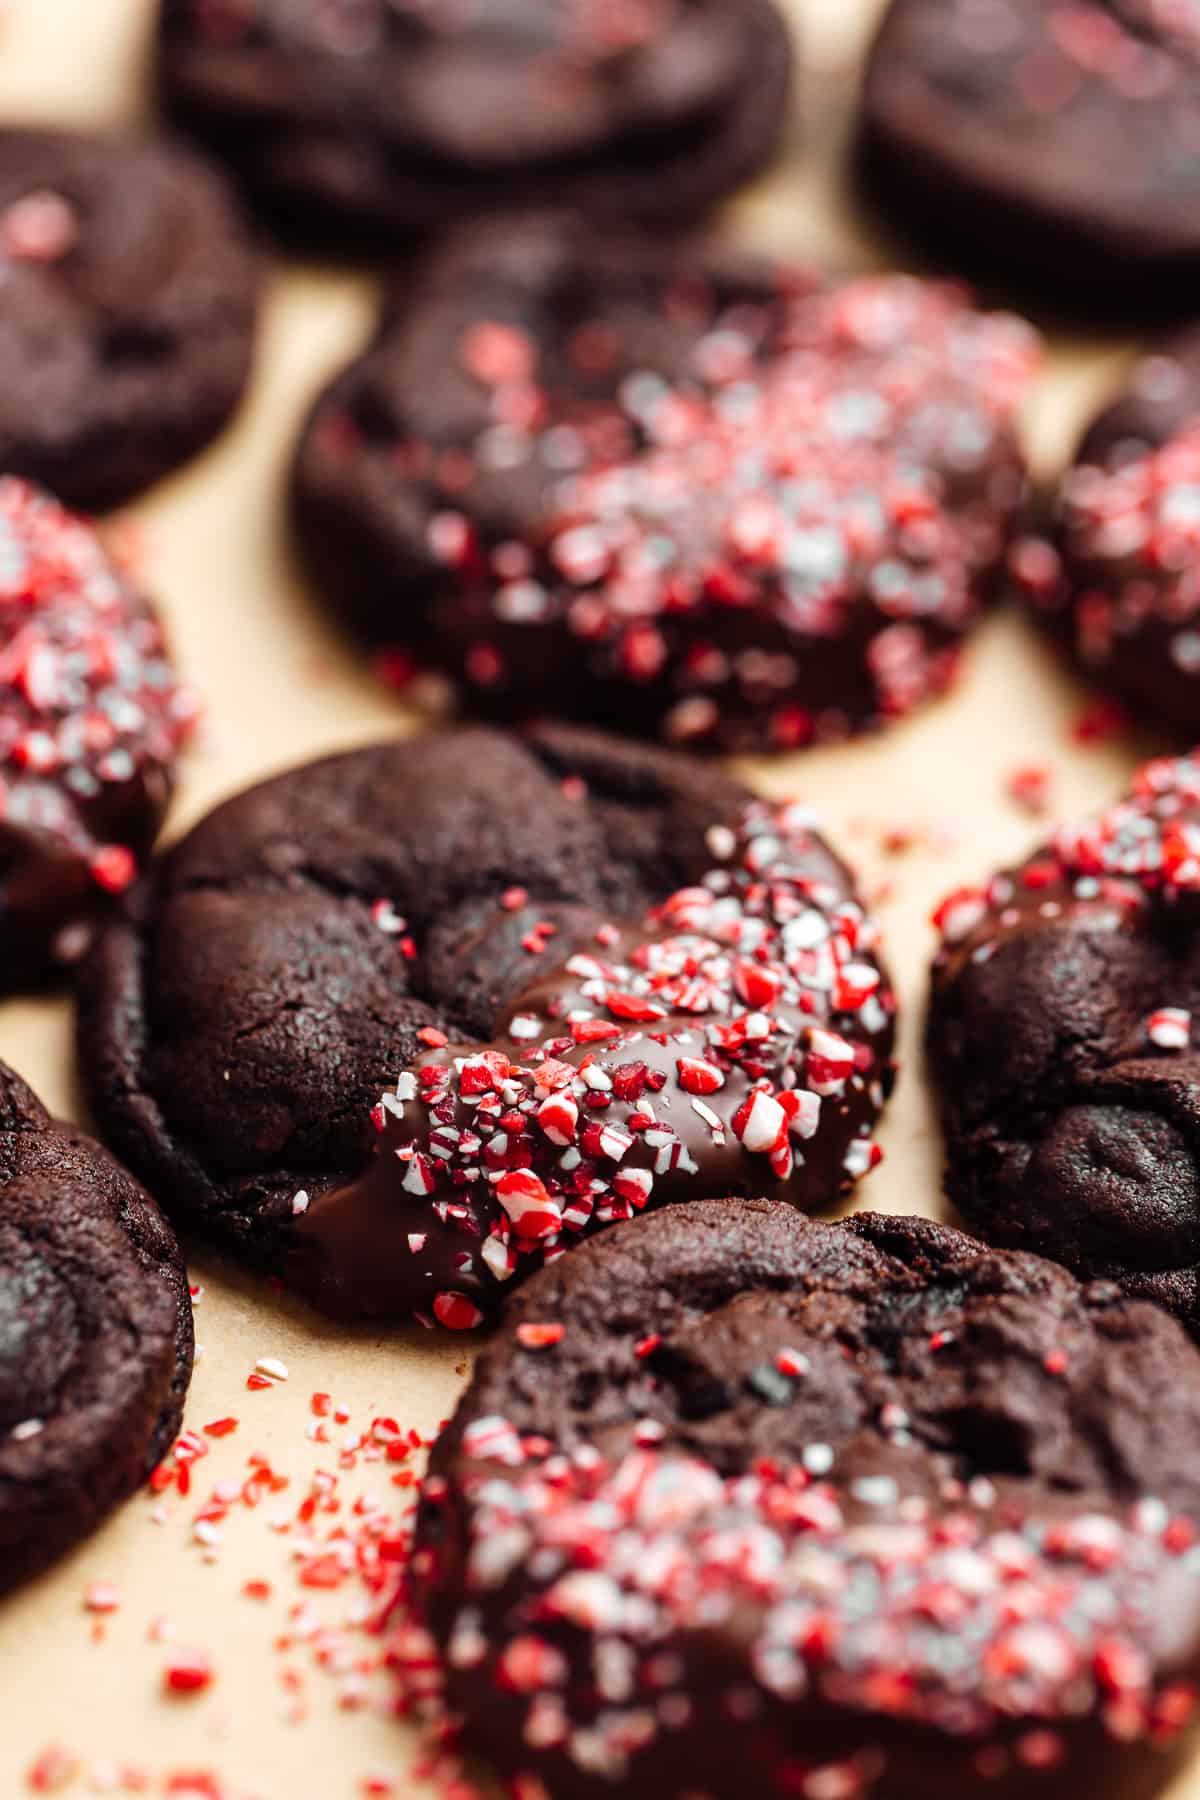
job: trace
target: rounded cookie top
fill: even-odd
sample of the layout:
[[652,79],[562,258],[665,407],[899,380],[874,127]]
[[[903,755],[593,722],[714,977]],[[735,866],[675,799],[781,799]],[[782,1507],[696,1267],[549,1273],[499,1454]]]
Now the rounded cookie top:
[[182,147],[130,136],[9,127],[0,130],[0,470],[43,482],[74,506],[103,511],[132,497],[186,460],[218,434],[239,401],[249,373],[259,281],[258,262],[238,213],[219,176]]
[[934,967],[930,1043],[948,1135],[948,1192],[974,1226],[992,1240],[1045,1251],[1085,1274],[1106,1274],[1176,1310],[1194,1330],[1200,1327],[1200,1166],[1197,1162],[1196,1060],[1191,1019],[1200,1013],[1200,762],[1185,758],[1148,763],[1128,796],[1097,817],[1062,829],[1020,867],[947,897],[937,916],[944,940]]
[[179,1426],[192,1360],[192,1318],[186,1276],[175,1240],[150,1198],[100,1145],[70,1126],[54,1122],[20,1078],[0,1064],[0,1591],[33,1573],[93,1528],[161,1460]]
[[409,238],[471,213],[530,204],[568,203],[590,214],[673,222],[696,214],[747,179],[771,156],[782,133],[791,95],[791,35],[771,0],[639,0],[617,7],[583,0],[491,0],[485,8],[446,0],[369,0],[346,9],[300,0],[211,5],[208,0],[162,0],[158,70],[171,116],[230,162],[255,198],[287,231],[322,235],[350,248]]
[[825,1206],[878,1159],[869,1136],[890,1084],[894,1000],[851,878],[799,807],[773,807],[688,759],[565,728],[518,738],[476,729],[380,745],[295,770],[225,803],[153,867],[129,914],[106,931],[81,972],[81,1065],[109,1141],[180,1210],[340,1314],[421,1314],[453,1328],[476,1324],[515,1280],[591,1231],[696,1192],[768,1190],[808,1209]]
[[194,721],[195,704],[174,675],[159,619],[130,576],[112,560],[89,525],[63,509],[52,496],[18,479],[0,476],[0,965],[0,989],[29,986],[76,958],[84,949],[92,921],[127,889],[157,832],[171,791],[175,758]]
[[937,250],[982,267],[1025,289],[1086,301],[1091,312],[1114,306],[1178,310],[1200,259],[1193,146],[1200,121],[1200,15],[1190,1],[1108,0],[1081,6],[1050,6],[1035,0],[891,0],[868,62],[862,97],[862,145],[865,177],[889,210]]
[[1091,423],[1058,493],[1048,532],[1015,544],[1010,559],[1015,590],[1083,668],[1144,717],[1178,732],[1189,746],[1194,738],[1200,689],[1200,588],[1194,570],[1200,535],[1200,332],[1192,329],[1162,340],[1137,362],[1126,387]]
[[661,1213],[543,1270],[515,1300],[431,1458],[411,1565],[418,1610],[441,1655],[447,1707],[506,1774],[537,1774],[554,1794],[688,1792],[916,1800],[917,1795],[1043,1794],[1057,1778],[1143,1795],[1170,1765],[1157,1758],[1193,1714],[1200,1660],[1200,1570],[1194,1548],[1200,1492],[1200,1360],[1174,1321],[1103,1284],[1087,1288],[1041,1259],[993,1251],[929,1221],[866,1214],[841,1225],[817,1224],[771,1202],[722,1200]]
[[295,522],[316,581],[361,637],[385,652],[384,669],[399,680],[423,666],[448,674],[469,706],[500,717],[554,711],[704,748],[792,748],[894,720],[944,688],[981,608],[1025,487],[1012,413],[1037,360],[1037,338],[1018,320],[974,313],[958,290],[888,275],[827,288],[807,272],[698,245],[670,251],[546,218],[461,234],[386,311],[375,343],[319,397],[296,456]]

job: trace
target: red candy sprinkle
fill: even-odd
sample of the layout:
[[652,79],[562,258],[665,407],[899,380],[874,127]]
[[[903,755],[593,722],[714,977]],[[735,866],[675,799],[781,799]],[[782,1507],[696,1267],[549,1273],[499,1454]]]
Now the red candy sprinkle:
[[[909,712],[953,679],[956,643],[979,615],[981,578],[994,568],[1024,483],[1011,417],[1040,355],[1034,333],[1014,319],[978,315],[951,286],[875,275],[817,292],[810,281],[785,280],[759,304],[721,308],[708,293],[677,320],[669,294],[661,301],[666,319],[696,338],[691,363],[674,383],[651,371],[630,375],[607,404],[592,400],[578,425],[579,396],[548,385],[533,336],[509,322],[477,319],[461,333],[459,361],[490,393],[487,431],[474,444],[426,457],[441,494],[429,545],[453,578],[443,605],[444,640],[468,646],[453,670],[478,687],[503,688],[521,652],[510,647],[515,628],[557,626],[578,638],[604,676],[648,691],[658,727],[670,738],[801,745]],[[459,495],[477,479],[498,431],[523,465],[569,470],[555,488],[561,503],[530,543],[478,542]],[[621,332],[605,322],[581,320],[568,342],[575,368],[590,368],[602,345],[605,369],[621,351]],[[818,670],[830,640],[849,640],[863,697],[822,692]]]
[[135,859],[129,850],[120,846],[106,846],[97,851],[92,858],[90,866],[92,875],[97,884],[110,893],[120,893],[130,886],[136,875]]
[[565,1326],[560,1323],[540,1323],[524,1322],[517,1327],[516,1335],[518,1340],[524,1348],[534,1350],[550,1347],[561,1341],[565,1334]]
[[[933,916],[946,944],[953,947],[974,936],[976,954],[1022,916],[1032,902],[1052,918],[1060,915],[1064,901],[1077,907],[1094,903],[1133,914],[1149,903],[1178,909],[1200,893],[1200,760],[1187,756],[1154,760],[1140,768],[1130,792],[1102,813],[1059,828],[1048,845],[1017,870],[995,876],[987,889],[961,890],[949,897]],[[1190,1042],[1190,1016],[1187,1009],[1165,1004],[1147,1016],[1146,1031],[1151,1042],[1164,1049],[1184,1049]],[[1017,905],[1016,896],[1022,889],[1031,898]]]
[[709,837],[715,865],[698,884],[673,893],[640,920],[603,923],[510,1001],[492,1047],[430,1043],[434,1053],[402,1074],[373,1110],[379,1154],[395,1181],[407,1248],[402,1274],[425,1311],[430,1273],[452,1269],[457,1285],[432,1301],[434,1318],[468,1329],[526,1260],[550,1257],[584,1234],[688,1191],[710,1146],[732,1145],[758,1161],[746,1179],[765,1192],[808,1174],[801,1146],[823,1129],[833,1142],[833,1167],[848,1184],[878,1161],[867,1134],[883,1100],[883,1064],[894,1004],[873,957],[877,933],[858,903],[830,880],[804,810],[752,803],[734,826],[716,826]]
[[206,1652],[199,1650],[179,1650],[174,1653],[164,1668],[164,1686],[171,1694],[190,1695],[202,1691],[211,1685],[214,1675],[211,1658]]
[[450,1330],[460,1331],[473,1329],[482,1322],[483,1316],[479,1309],[462,1294],[448,1291],[440,1293],[434,1298],[433,1307],[435,1316],[444,1327]]
[[[143,777],[158,787],[195,721],[195,706],[173,677],[161,629],[148,604],[109,558],[92,528],[23,480],[2,476],[0,483],[0,774],[0,815],[19,825],[28,819],[82,860],[99,888],[115,895],[127,889],[137,873],[133,850],[106,837],[124,819],[143,836],[156,803],[138,796]],[[104,817],[106,841],[93,840],[89,821]],[[129,787],[129,801],[110,798]]]
[[[1005,1740],[1015,1720],[1037,1721],[1015,1739],[1017,1757],[1027,1768],[1054,1768],[1065,1754],[1059,1725],[1092,1714],[1120,1740],[1180,1731],[1193,1715],[1197,1695],[1189,1682],[1157,1682],[1150,1652],[1160,1598],[1172,1582],[1195,1589],[1185,1542],[1171,1543],[1164,1510],[1151,1501],[1127,1511],[1027,1515],[1016,1492],[1000,1508],[991,1481],[947,1482],[944,1494],[910,1493],[894,1475],[840,1476],[829,1445],[812,1444],[796,1466],[770,1460],[729,1479],[677,1447],[660,1451],[652,1426],[617,1461],[522,1438],[502,1417],[476,1421],[463,1451],[489,1465],[456,1498],[470,1585],[447,1651],[452,1663],[488,1665],[496,1688],[554,1711],[554,1741],[593,1776],[601,1766],[626,1773],[624,1730],[638,1724],[635,1751],[652,1743],[671,1715],[622,1711],[649,1695],[685,1694],[682,1666],[660,1647],[744,1606],[755,1625],[746,1706],[811,1696],[964,1738]],[[627,1680],[604,1714],[588,1711],[555,1638],[560,1625],[591,1640],[594,1667],[603,1670],[610,1650]],[[840,1779],[796,1789],[813,1800],[860,1800],[872,1783],[846,1786]],[[504,1600],[515,1558],[523,1569],[518,1601]],[[806,1358],[790,1352],[792,1380],[807,1374]],[[636,1347],[642,1357],[658,1342],[651,1337]],[[445,1499],[435,1485],[426,1502]]]
[[685,1091],[699,1095],[713,1094],[724,1085],[724,1076],[719,1068],[704,1061],[688,1058],[679,1058],[677,1062],[678,1080]]

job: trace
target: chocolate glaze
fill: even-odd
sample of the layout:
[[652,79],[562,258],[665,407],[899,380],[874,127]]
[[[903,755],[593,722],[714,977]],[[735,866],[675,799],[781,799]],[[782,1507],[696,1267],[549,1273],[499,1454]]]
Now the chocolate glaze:
[[951,895],[936,915],[945,939],[934,965],[929,1045],[948,1138],[947,1190],[967,1217],[989,1240],[1053,1254],[1078,1272],[1118,1280],[1128,1291],[1154,1298],[1200,1329],[1200,1063],[1192,1020],[1200,1020],[1200,774],[1193,758],[1152,762],[1141,771],[1131,794],[1099,817],[1060,831],[1016,869],[994,876],[988,886]]
[[1042,1259],[994,1251],[929,1220],[864,1215],[827,1225],[760,1201],[722,1199],[664,1212],[596,1241],[534,1278],[514,1300],[431,1458],[410,1567],[423,1632],[410,1645],[426,1691],[439,1654],[445,1707],[501,1775],[537,1777],[554,1796],[711,1794],[721,1800],[916,1800],[1151,1795],[1185,1759],[1194,1739],[1200,1651],[1200,1566],[1195,1547],[1200,1362],[1175,1321],[1101,1283],[1086,1287]]
[[0,478],[0,989],[31,987],[81,955],[95,921],[127,889],[154,841],[171,793],[176,758],[195,717],[195,702],[174,676],[162,624],[132,575],[109,556],[90,526],[42,490],[12,476]]
[[[700,1192],[714,1166],[730,1187],[767,1187],[803,1207],[826,1206],[875,1160],[867,1132],[890,1086],[893,997],[851,877],[799,807],[771,807],[706,763],[578,729],[542,727],[521,737],[477,728],[384,743],[298,768],[228,800],[160,859],[83,964],[79,979],[81,1063],[95,1112],[113,1143],[180,1215],[340,1314],[428,1312],[467,1324],[498,1301],[510,1281],[589,1230],[669,1194]],[[769,1090],[741,1117],[750,1080]],[[470,1110],[479,1142],[457,1135]]]
[[1015,586],[1036,621],[1053,635],[1083,672],[1160,731],[1164,726],[1183,747],[1193,744],[1200,707],[1200,603],[1195,576],[1198,537],[1194,498],[1200,473],[1200,333],[1193,327],[1154,342],[1133,368],[1127,384],[1090,424],[1056,494],[1046,535],[1015,547],[1011,560]]
[[[494,1186],[500,1170],[531,1168],[564,1217],[545,1242],[556,1249],[602,1224],[703,1191],[776,1194],[805,1209],[821,1208],[873,1162],[868,1136],[890,1085],[894,1006],[872,952],[874,935],[853,905],[845,912],[845,873],[803,819],[752,806],[721,864],[700,883],[658,909],[649,929],[608,921],[558,964],[500,1008],[493,1042],[500,1078],[481,1065],[478,1043],[437,1047],[382,1098],[376,1152],[362,1175],[311,1200],[298,1222],[297,1278],[328,1311],[411,1312],[462,1297],[472,1308],[494,1306],[504,1283],[543,1262],[541,1242],[512,1219],[509,1260],[495,1231],[509,1229]],[[734,924],[716,917],[747,854],[759,864],[751,886],[776,885],[780,899],[766,914],[784,925],[792,911],[796,943],[791,967],[804,973],[758,1011],[732,976],[734,933],[747,931],[742,909],[730,898]],[[780,1160],[748,1150],[739,1114],[760,1088],[768,1096],[792,1092],[803,1103],[789,1127],[779,1116]],[[817,962],[843,927],[855,940],[856,970],[869,991],[852,1004],[822,991],[826,971]],[[854,1064],[824,1076],[817,1061],[828,1025]],[[669,994],[704,987],[689,1011],[633,990],[646,985],[665,980]],[[761,1035],[728,1051],[710,1035],[748,1017]],[[576,1121],[543,1128],[536,1109],[565,1094]],[[750,961],[748,978],[774,981],[782,963],[767,948],[768,965]],[[499,1094],[488,1126],[480,1122],[480,1089]],[[516,1131],[497,1137],[499,1117],[525,1107]],[[683,1071],[688,1062],[703,1064],[699,1087],[689,1091]],[[629,1002],[652,1016],[618,1029]],[[663,959],[704,973],[670,980]],[[607,1036],[575,1042],[571,1022],[582,1032],[595,1022]]]
[[474,711],[505,720],[552,713],[704,749],[793,748],[894,721],[944,689],[987,599],[1026,486],[1013,409],[1038,356],[1036,335],[1019,321],[975,313],[958,289],[889,274],[834,285],[805,267],[734,255],[715,243],[666,246],[546,216],[459,231],[389,297],[375,341],[317,399],[296,454],[293,495],[296,529],[318,586],[398,682],[432,669]]

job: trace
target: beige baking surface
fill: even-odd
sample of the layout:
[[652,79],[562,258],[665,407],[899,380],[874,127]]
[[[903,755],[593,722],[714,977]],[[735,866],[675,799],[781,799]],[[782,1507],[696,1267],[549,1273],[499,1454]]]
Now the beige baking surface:
[[[468,1350],[418,1332],[338,1331],[197,1255],[199,1361],[187,1418],[193,1427],[232,1413],[242,1422],[196,1469],[192,1497],[167,1500],[160,1526],[141,1496],[80,1552],[0,1609],[0,1800],[26,1792],[29,1766],[51,1745],[76,1761],[63,1793],[112,1792],[125,1764],[146,1772],[149,1793],[162,1793],[168,1773],[199,1768],[218,1774],[241,1800],[353,1800],[371,1777],[409,1794],[417,1741],[374,1706],[339,1706],[340,1678],[317,1669],[311,1641],[283,1654],[271,1647],[299,1597],[336,1622],[359,1596],[349,1587],[329,1596],[296,1587],[291,1537],[271,1531],[268,1514],[292,1515],[316,1468],[336,1468],[337,1452],[306,1439],[311,1392],[331,1391],[357,1431],[380,1413],[427,1431],[449,1407],[466,1371]],[[313,388],[366,334],[373,306],[369,278],[291,266],[277,271],[266,312],[257,380],[248,406],[221,445],[132,511],[146,538],[147,565],[186,673],[207,700],[208,733],[189,763],[171,828],[178,830],[217,798],[283,764],[397,728],[404,718],[320,620],[289,562],[280,502],[281,475],[295,426]],[[1076,748],[1069,731],[1089,696],[1065,679],[1015,618],[996,619],[981,633],[956,696],[877,742],[749,768],[762,788],[815,800],[872,888],[891,886],[880,905],[906,1010],[901,1083],[881,1133],[885,1165],[860,1191],[861,1203],[895,1211],[937,1210],[938,1140],[922,1078],[918,1042],[932,904],[943,891],[1027,846],[1038,827],[1007,798],[1004,779],[1021,762],[1051,763],[1054,805],[1074,809],[1112,795],[1147,744]],[[859,51],[877,0],[796,0],[807,40],[806,136],[762,190],[733,210],[730,227],[767,245],[856,267],[884,259],[839,190],[838,163]],[[79,122],[135,118],[144,107],[143,68],[154,0],[7,0],[0,37],[0,115]],[[1112,380],[1126,346],[1058,339],[1029,424],[1040,463],[1053,468],[1093,396]],[[59,1001],[0,1007],[0,1051],[62,1112],[76,1111],[68,1007]],[[293,1478],[289,1491],[251,1513],[236,1507],[209,1551],[191,1537],[194,1514],[215,1483],[240,1475],[256,1449]],[[181,1644],[211,1651],[217,1679],[202,1697],[168,1702],[160,1691],[168,1644],[151,1638],[152,1622],[165,1619]],[[405,1500],[378,1463],[343,1475],[347,1495],[374,1493],[399,1510]],[[95,1643],[84,1593],[92,1583],[114,1584],[122,1602]],[[264,1392],[246,1392],[245,1375],[262,1355],[283,1359],[291,1379]],[[900,856],[883,853],[882,828],[911,825],[919,846]],[[277,1584],[267,1604],[240,1597],[249,1576]],[[1171,1796],[1200,1796],[1200,1775]]]

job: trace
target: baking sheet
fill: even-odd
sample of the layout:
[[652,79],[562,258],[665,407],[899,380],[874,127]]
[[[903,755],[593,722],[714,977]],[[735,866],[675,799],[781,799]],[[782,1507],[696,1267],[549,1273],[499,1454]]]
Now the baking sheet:
[[[364,1622],[370,1596],[354,1575],[328,1587],[339,1553],[323,1540],[342,1529],[362,1534],[365,1505],[389,1532],[409,1502],[408,1461],[386,1460],[384,1425],[366,1453],[355,1447],[377,1417],[425,1437],[448,1411],[468,1371],[471,1345],[411,1330],[337,1329],[200,1252],[192,1258],[200,1355],[186,1421],[209,1452],[190,1467],[190,1489],[137,1497],[87,1545],[0,1608],[0,1796],[42,1791],[184,1794],[235,1800],[340,1800],[424,1791],[414,1768],[428,1755],[415,1732],[388,1715],[393,1678],[376,1667],[381,1643]],[[144,540],[146,575],[167,617],[181,667],[206,701],[206,730],[185,771],[169,829],[179,831],[221,796],[286,764],[413,725],[314,608],[289,557],[280,493],[289,448],[311,394],[370,330],[375,284],[361,272],[278,265],[268,297],[254,388],[235,425],[215,448],[124,515]],[[1060,670],[1017,618],[997,616],[979,634],[954,696],[874,742],[741,766],[762,791],[814,801],[876,898],[903,1004],[900,1083],[879,1135],[886,1161],[858,1190],[858,1206],[938,1213],[939,1140],[921,1069],[919,1038],[934,904],[947,889],[1023,852],[1042,829],[1007,792],[1014,769],[1048,764],[1052,808],[1067,811],[1107,800],[1155,744],[1147,739],[1076,743],[1073,730],[1094,696]],[[842,156],[857,64],[879,0],[791,0],[804,37],[803,127],[767,183],[729,209],[729,230],[763,246],[853,269],[885,263],[888,250],[859,217],[846,190]],[[144,68],[155,0],[6,0],[0,11],[0,117],[83,123],[133,120],[148,112]],[[1096,397],[1116,380],[1131,343],[1055,335],[1027,427],[1038,467],[1052,471]],[[80,1117],[65,1000],[0,1005],[0,1050],[61,1113]],[[184,1648],[212,1656],[212,1685],[189,1698],[164,1695],[164,1667]],[[318,1470],[336,1475],[341,1509],[298,1518]],[[284,1364],[288,1378],[248,1390],[246,1380],[261,1357]],[[256,1455],[288,1486],[241,1490]],[[1200,1800],[1200,1768],[1171,1791],[1171,1800]],[[327,1416],[314,1415],[313,1394],[331,1395]],[[202,1427],[233,1418],[238,1425],[215,1437]]]

